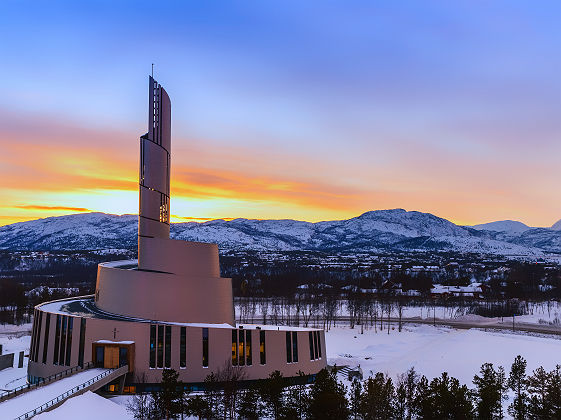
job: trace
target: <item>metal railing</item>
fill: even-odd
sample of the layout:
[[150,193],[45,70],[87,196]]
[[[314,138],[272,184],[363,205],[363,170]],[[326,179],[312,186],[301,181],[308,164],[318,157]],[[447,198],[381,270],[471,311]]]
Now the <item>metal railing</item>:
[[18,387],[8,391],[4,391],[0,396],[0,402],[7,400],[23,393],[44,385],[71,375],[76,372],[88,369],[94,366],[93,362],[89,362],[84,364],[84,366],[77,366],[67,369],[56,374],[51,375],[45,378],[38,378],[37,383],[31,384],[22,385]]
[[124,373],[128,372],[128,365],[126,365],[116,368],[112,368],[105,371],[85,382],[81,384],[76,386],[69,390],[52,399],[38,407],[27,412],[15,418],[14,420],[20,420],[29,419],[34,416],[52,407],[65,400],[79,391],[92,385],[107,376],[118,371],[123,371],[118,373]]

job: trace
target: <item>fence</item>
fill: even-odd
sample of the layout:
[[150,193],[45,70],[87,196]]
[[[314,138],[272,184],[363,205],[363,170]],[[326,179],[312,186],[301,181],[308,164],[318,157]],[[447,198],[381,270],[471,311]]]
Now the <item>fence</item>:
[[39,378],[37,383],[23,385],[8,391],[4,391],[0,396],[0,402],[7,400],[23,393],[52,382],[54,381],[70,375],[79,371],[88,369],[93,367],[93,362],[87,362],[83,367],[77,366],[70,368],[56,374],[49,376],[45,378]]
[[103,372],[91,379],[67,391],[52,399],[38,407],[25,413],[14,419],[15,420],[21,420],[28,419],[46,410],[55,406],[81,390],[83,390],[97,382],[103,378],[117,371],[121,371],[122,374],[128,372],[128,365],[117,368],[112,368],[107,370]]

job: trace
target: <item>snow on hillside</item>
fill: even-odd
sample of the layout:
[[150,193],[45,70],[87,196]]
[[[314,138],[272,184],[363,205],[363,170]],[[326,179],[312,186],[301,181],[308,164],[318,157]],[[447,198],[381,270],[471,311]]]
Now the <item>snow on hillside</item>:
[[561,219],[555,223],[551,226],[551,229],[558,231],[561,231]]
[[478,230],[485,230],[498,232],[502,232],[512,234],[519,234],[531,229],[530,227],[521,222],[517,221],[507,220],[502,221],[497,221],[488,223],[480,224],[471,227]]
[[[395,251],[445,251],[468,252],[514,256],[541,256],[544,251],[561,253],[561,232],[550,229],[527,229],[520,233],[509,230],[497,231],[460,226],[431,214],[399,209],[368,212],[351,219],[313,223],[293,220],[259,220],[237,219],[231,221],[217,220],[201,223],[194,222],[171,224],[171,237],[175,239],[216,243],[223,249],[238,249],[280,251],[303,250],[338,251],[361,251],[374,252],[386,250]],[[136,247],[137,215],[118,216],[99,213],[91,213],[49,218],[0,227],[0,249],[53,250],[118,249]]]

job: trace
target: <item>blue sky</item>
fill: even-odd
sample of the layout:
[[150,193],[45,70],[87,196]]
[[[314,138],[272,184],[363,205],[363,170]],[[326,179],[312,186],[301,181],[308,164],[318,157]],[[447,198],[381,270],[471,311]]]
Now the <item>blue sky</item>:
[[[94,130],[120,153],[133,155],[122,164],[133,172],[137,138],[146,126],[146,76],[155,62],[155,76],[170,92],[173,108],[174,160],[177,178],[187,183],[211,176],[213,170],[225,179],[235,177],[242,184],[235,198],[219,191],[214,199],[226,201],[217,206],[198,204],[179,206],[185,215],[200,211],[196,217],[291,217],[312,220],[355,215],[371,209],[395,207],[426,211],[466,224],[513,217],[533,225],[549,225],[561,217],[561,199],[553,191],[559,183],[558,166],[561,130],[561,2],[482,1],[374,2],[289,1],[277,2],[40,2],[8,1],[3,4],[3,22],[0,26],[3,86],[0,108],[12,130],[0,142],[16,142],[18,129],[23,130],[31,154],[35,143],[63,150],[67,145],[82,146],[83,130]],[[308,201],[300,194],[277,197],[268,187],[282,184],[286,190],[297,184],[322,199]],[[1,186],[14,206],[31,205],[35,189],[27,197],[11,194],[12,185]],[[248,181],[262,175],[262,190],[247,196]],[[59,138],[41,135],[53,125],[67,127]],[[109,199],[104,211],[119,212]],[[91,153],[105,153],[103,140]],[[57,205],[65,206],[64,198],[53,197]],[[16,211],[14,217],[26,218]]]

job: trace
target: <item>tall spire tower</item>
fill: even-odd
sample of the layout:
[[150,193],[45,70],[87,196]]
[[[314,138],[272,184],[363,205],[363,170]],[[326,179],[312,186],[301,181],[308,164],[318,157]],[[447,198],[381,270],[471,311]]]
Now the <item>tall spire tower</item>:
[[168,239],[170,230],[170,167],[171,135],[171,103],[168,95],[165,90],[151,75],[149,81],[149,97],[148,132],[140,137],[139,210],[138,246],[139,256],[139,265],[142,269],[144,252],[148,242],[142,238],[157,238]]

